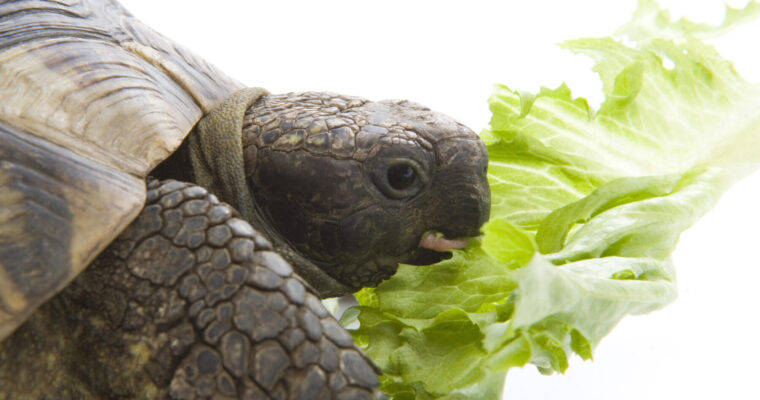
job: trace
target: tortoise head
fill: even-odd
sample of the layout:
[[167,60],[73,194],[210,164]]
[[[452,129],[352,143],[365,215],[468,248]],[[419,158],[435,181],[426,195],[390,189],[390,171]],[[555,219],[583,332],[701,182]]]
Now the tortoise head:
[[373,286],[394,274],[399,263],[426,265],[450,257],[450,250],[464,244],[461,238],[476,236],[489,215],[490,193],[486,177],[487,153],[485,146],[474,132],[448,117],[408,101],[371,101],[328,93],[299,93],[263,96],[246,111],[243,132],[245,170],[255,201],[255,226],[273,237],[275,246],[323,296],[343,295],[365,286]]

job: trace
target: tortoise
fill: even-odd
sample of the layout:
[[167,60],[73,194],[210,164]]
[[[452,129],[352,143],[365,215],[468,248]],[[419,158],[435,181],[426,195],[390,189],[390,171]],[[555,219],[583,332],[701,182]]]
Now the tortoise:
[[245,88],[194,54],[147,27],[113,0],[47,1],[0,2],[0,376],[0,399],[163,398],[225,398],[356,399],[380,397],[378,371],[319,300],[347,294],[389,278],[400,263],[426,265],[439,261],[477,234],[489,215],[490,197],[486,176],[487,152],[477,135],[455,120],[410,101],[375,101],[331,93],[309,92],[274,95],[261,88]]

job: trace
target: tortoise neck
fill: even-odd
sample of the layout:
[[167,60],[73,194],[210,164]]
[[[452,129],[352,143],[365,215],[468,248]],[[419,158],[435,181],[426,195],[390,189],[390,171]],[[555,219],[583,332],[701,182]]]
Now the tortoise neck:
[[189,139],[189,154],[194,176],[198,184],[211,189],[222,200],[230,204],[248,220],[253,218],[254,199],[245,178],[242,142],[242,133],[244,116],[249,107],[268,92],[261,88],[245,88],[232,93],[224,102],[213,109],[199,121]]

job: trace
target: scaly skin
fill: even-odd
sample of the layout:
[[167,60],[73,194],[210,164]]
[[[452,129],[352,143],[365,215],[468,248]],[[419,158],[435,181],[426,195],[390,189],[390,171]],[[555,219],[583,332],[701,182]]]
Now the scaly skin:
[[[295,255],[301,255],[352,291],[368,286],[375,286],[395,273],[398,263],[426,265],[442,260],[446,253],[429,251],[418,246],[423,234],[428,230],[440,231],[450,239],[477,236],[490,211],[490,193],[486,177],[487,153],[485,146],[473,131],[449,117],[409,101],[374,101],[331,93],[305,92],[263,96],[247,110],[243,126],[243,147],[245,168],[258,211],[267,224],[252,223],[259,229],[275,228],[275,232],[266,232],[277,248],[310,283],[314,281],[306,271],[299,270],[302,263]],[[388,182],[389,168],[395,165],[412,167],[415,179],[400,189],[394,189]],[[324,296],[335,296],[347,293],[324,290],[315,283]]]
[[155,181],[150,182],[146,206],[138,219],[68,288],[36,312],[30,320],[0,345],[0,399],[203,399],[371,399],[382,395],[375,391],[378,370],[355,346],[351,337],[324,308],[314,290],[293,272],[289,264],[272,251],[269,242],[236,215],[235,211],[200,187],[175,181]]

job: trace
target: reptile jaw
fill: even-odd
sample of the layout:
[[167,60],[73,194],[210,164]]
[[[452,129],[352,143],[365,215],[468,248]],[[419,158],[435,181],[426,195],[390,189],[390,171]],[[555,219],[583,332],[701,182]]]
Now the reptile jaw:
[[399,261],[402,263],[421,266],[434,264],[452,257],[451,251],[461,249],[467,246],[469,239],[468,237],[462,237],[451,239],[446,238],[444,235],[436,231],[429,230],[422,235],[417,246],[404,259]]

